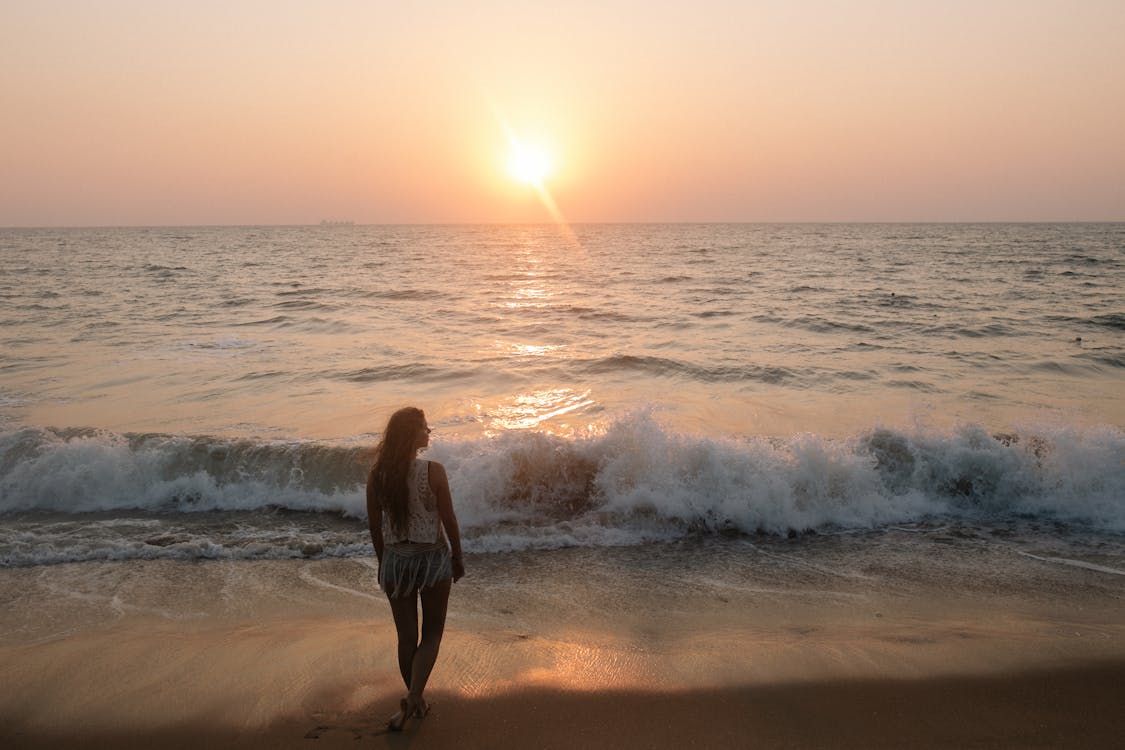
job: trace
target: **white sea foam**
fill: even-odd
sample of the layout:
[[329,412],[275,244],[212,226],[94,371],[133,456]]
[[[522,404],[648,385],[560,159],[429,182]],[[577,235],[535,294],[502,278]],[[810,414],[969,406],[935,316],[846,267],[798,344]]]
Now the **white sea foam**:
[[1021,551],[1017,551],[1020,555],[1037,560],[1059,564],[1107,574],[1125,576],[1125,570],[1094,564],[1084,561],[1067,558],[1053,557],[1045,557]]
[[[711,439],[677,433],[660,426],[650,413],[640,412],[612,424],[603,434],[567,439],[519,430],[493,438],[436,443],[429,456],[446,464],[467,549],[482,551],[632,544],[702,533],[788,534],[813,530],[880,528],[932,517],[971,519],[1037,518],[1073,523],[1101,532],[1125,533],[1125,434],[1113,428],[1042,427],[1019,435],[994,436],[973,424],[948,432],[875,428],[842,441],[808,434],[785,439]],[[270,443],[167,436],[129,436],[87,431],[24,430],[0,436],[0,512],[15,521],[23,514],[49,513],[51,519],[7,524],[1,546],[6,561],[160,557],[243,558],[358,554],[367,547],[363,493],[364,451],[305,442]],[[344,526],[309,528],[307,511],[343,520]],[[100,514],[87,534],[67,523],[75,514]],[[234,521],[205,525],[207,513],[240,514]],[[190,528],[168,530],[167,526],[192,519]],[[163,529],[149,528],[154,512]]]
[[355,491],[358,466],[352,477],[341,476],[347,487],[332,485],[332,473],[355,462],[355,452],[302,443],[265,443],[170,436],[124,436],[102,431],[61,432],[27,429],[0,436],[0,512],[39,510],[74,513],[126,510],[181,512],[254,509],[276,507],[305,511],[338,511],[355,515],[362,512],[362,500]]

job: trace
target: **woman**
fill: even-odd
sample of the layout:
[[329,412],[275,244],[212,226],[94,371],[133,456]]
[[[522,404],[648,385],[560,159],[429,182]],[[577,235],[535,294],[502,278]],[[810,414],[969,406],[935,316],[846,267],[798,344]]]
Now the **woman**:
[[[417,458],[418,451],[427,447],[431,431],[421,410],[410,406],[393,413],[375,450],[375,461],[368,477],[366,496],[370,532],[379,563],[379,584],[388,596],[397,632],[399,668],[408,692],[400,702],[400,709],[387,723],[391,730],[400,731],[409,717],[422,718],[429,710],[423,694],[442,640],[451,583],[464,575],[459,530],[445,471],[442,464]],[[417,603],[420,596],[422,608],[421,641],[419,636]]]

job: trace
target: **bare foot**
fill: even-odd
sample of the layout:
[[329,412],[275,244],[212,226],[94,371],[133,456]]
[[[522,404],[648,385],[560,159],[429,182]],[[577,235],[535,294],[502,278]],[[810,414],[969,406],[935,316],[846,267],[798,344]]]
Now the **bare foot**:
[[419,698],[416,703],[413,716],[418,719],[422,719],[430,712],[431,706],[425,699]]
[[410,707],[406,698],[400,699],[400,710],[393,715],[387,722],[387,728],[391,731],[397,732],[402,730],[408,717],[411,715]]

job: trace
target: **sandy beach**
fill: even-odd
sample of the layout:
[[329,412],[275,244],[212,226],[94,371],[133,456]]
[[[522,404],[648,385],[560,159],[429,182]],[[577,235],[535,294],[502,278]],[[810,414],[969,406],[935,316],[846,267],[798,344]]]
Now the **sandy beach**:
[[81,729],[74,726],[4,732],[5,747],[158,747],[173,748],[222,747],[318,748],[322,747],[547,748],[589,747],[638,748],[745,747],[778,748],[1108,748],[1118,746],[1125,727],[1120,711],[1125,662],[1117,662],[989,676],[913,680],[824,681],[799,684],[677,692],[576,692],[530,688],[488,698],[468,698],[440,692],[433,697],[435,708],[423,722],[411,722],[402,734],[389,733],[371,710],[338,713],[324,712],[249,729],[202,723],[138,729]]
[[391,620],[364,559],[209,562],[91,563],[2,570],[5,685],[0,691],[0,739],[6,747],[495,747],[1075,747],[1112,747],[1125,729],[1125,626],[1121,621],[1121,576],[1028,560],[1020,568],[961,578],[953,552],[908,569],[857,578],[848,550],[834,552],[839,575],[794,566],[777,542],[753,561],[752,574],[718,566],[709,587],[682,588],[649,580],[652,563],[613,586],[606,571],[659,557],[682,569],[699,549],[681,546],[471,557],[470,576],[455,588],[446,638],[430,687],[432,714],[395,736],[382,726],[403,691],[393,665]]

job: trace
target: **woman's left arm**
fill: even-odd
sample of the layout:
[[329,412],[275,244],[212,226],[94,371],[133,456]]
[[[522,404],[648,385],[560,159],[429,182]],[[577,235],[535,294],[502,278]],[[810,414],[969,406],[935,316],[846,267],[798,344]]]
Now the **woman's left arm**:
[[437,462],[431,461],[429,465],[429,482],[436,498],[439,517],[451,547],[453,580],[457,582],[464,574],[464,566],[462,557],[461,544],[458,522],[455,514],[447,476],[443,466]]
[[366,487],[366,501],[369,529],[376,554],[380,567],[383,555],[384,547],[382,528],[383,521],[381,503],[375,491],[374,484],[370,475]]

